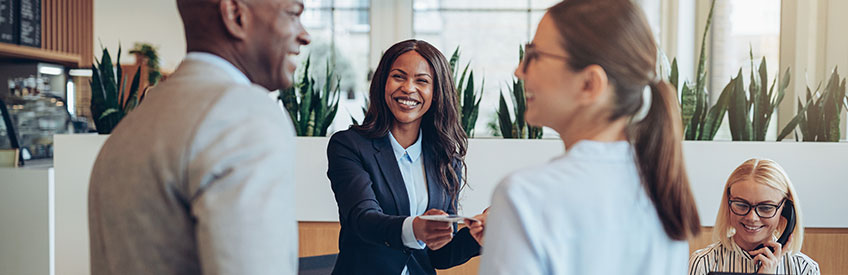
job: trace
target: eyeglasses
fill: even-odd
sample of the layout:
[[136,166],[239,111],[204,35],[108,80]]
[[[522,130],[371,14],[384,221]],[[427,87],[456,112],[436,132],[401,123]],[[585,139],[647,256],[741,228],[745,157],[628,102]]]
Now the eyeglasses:
[[541,57],[541,56],[545,56],[562,60],[567,61],[568,59],[567,57],[538,50],[535,44],[531,43],[527,43],[525,46],[525,50],[524,55],[521,61],[522,71],[526,73],[528,66],[530,62]]
[[[760,218],[765,218],[765,219],[774,217],[778,213],[777,209],[779,209],[786,200],[784,197],[779,204],[761,203],[754,205],[752,205],[746,201],[742,200],[727,200],[731,211],[732,212],[737,215],[741,216],[745,216],[749,214],[752,208],[755,212]],[[729,188],[727,192],[727,197],[730,198]]]

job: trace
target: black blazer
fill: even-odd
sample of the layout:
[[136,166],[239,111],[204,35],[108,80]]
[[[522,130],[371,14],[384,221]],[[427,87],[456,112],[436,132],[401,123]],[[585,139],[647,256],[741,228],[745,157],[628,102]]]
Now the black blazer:
[[[450,243],[435,251],[428,249],[410,249],[404,245],[401,238],[403,221],[410,213],[407,191],[388,136],[371,140],[350,129],[335,134],[331,137],[327,150],[329,168],[327,173],[338,205],[341,228],[339,239],[339,254],[332,274],[376,274],[399,275],[406,264],[410,275],[436,274],[435,268],[444,269],[462,264],[480,253],[480,247],[470,234],[467,228],[458,231]],[[431,150],[427,150],[427,140],[422,140],[429,199],[428,209],[436,208],[455,215],[449,201],[438,177],[438,168]],[[454,171],[459,171],[459,162],[455,162]]]

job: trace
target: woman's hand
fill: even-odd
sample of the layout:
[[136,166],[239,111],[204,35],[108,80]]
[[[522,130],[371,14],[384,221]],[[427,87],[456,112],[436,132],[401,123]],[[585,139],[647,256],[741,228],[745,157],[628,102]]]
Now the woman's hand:
[[[760,266],[757,273],[771,274],[775,274],[777,270],[777,267],[780,261],[780,257],[783,255],[782,246],[781,244],[774,241],[768,241],[763,248],[750,252],[750,254],[754,260],[759,262]],[[768,248],[770,247],[774,248],[774,253]]]
[[486,208],[482,213],[472,217],[477,220],[477,222],[470,220],[465,220],[465,222],[468,227],[473,238],[477,241],[480,246],[482,246],[484,241],[484,231],[489,208]]
[[[453,225],[449,222],[445,222],[424,220],[417,216],[413,221],[413,232],[416,238],[417,239],[423,242],[432,250],[437,250],[443,247],[452,240],[453,234]],[[437,209],[430,209],[423,214],[426,215],[449,215],[445,212]]]

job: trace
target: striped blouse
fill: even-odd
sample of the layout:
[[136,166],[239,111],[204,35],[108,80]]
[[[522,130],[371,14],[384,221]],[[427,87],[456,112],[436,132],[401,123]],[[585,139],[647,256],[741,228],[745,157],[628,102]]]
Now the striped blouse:
[[[696,251],[690,256],[689,263],[689,275],[705,275],[712,271],[723,272],[756,273],[755,262],[749,254],[734,243],[732,248],[724,247],[719,241],[702,249]],[[782,258],[777,268],[777,274],[783,274],[816,275],[820,274],[819,266],[814,260],[800,252],[794,255],[785,254]]]

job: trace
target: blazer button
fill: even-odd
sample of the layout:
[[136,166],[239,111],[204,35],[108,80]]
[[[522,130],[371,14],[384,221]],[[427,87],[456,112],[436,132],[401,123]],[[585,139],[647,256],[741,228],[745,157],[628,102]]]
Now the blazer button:
[[387,242],[385,242],[385,245],[388,247],[391,245]]

